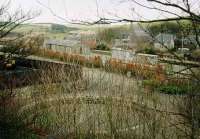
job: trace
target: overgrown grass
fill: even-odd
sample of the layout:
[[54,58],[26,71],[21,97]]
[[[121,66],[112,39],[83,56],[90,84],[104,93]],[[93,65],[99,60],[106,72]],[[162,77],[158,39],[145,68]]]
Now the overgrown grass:
[[[180,130],[173,126],[173,124],[179,125],[182,130],[186,128],[178,122],[184,118],[179,114],[178,103],[183,101],[182,97],[177,97],[177,95],[168,95],[156,93],[150,93],[156,91],[156,90],[145,92],[142,83],[141,73],[144,73],[143,68],[137,68],[138,74],[135,74],[135,78],[128,78],[118,72],[107,72],[101,68],[83,68],[83,76],[76,80],[68,77],[70,70],[66,70],[55,68],[48,68],[42,67],[46,70],[40,75],[42,79],[42,84],[34,84],[25,88],[16,89],[16,94],[13,101],[20,106],[18,110],[15,104],[13,108],[17,111],[10,111],[14,114],[8,119],[14,119],[19,114],[25,116],[17,120],[25,122],[25,132],[28,133],[27,130],[36,135],[34,136],[30,133],[29,138],[45,138],[48,136],[54,136],[55,138],[78,139],[98,138],[103,139],[109,139],[113,138],[118,139],[137,139],[141,138],[148,139],[175,139],[180,137]],[[157,88],[162,87],[159,81],[163,81],[165,78],[156,73],[152,74],[160,76],[151,76],[158,80],[147,80],[145,84]],[[79,59],[69,62],[74,62],[74,65],[81,61],[85,61],[79,57]],[[51,83],[54,77],[58,78],[59,82]],[[116,65],[119,63],[115,63],[112,70],[121,65]],[[126,65],[125,67],[130,68],[137,65]],[[171,91],[178,89],[172,87],[173,89],[167,89]],[[33,122],[28,126],[26,125],[29,121]],[[154,72],[159,73],[157,72],[163,73],[158,69]],[[47,71],[51,73],[53,74],[47,74]],[[70,55],[66,55],[67,59]],[[55,53],[51,56],[54,57]],[[62,55],[63,61],[65,60]],[[57,56],[60,56],[59,52]],[[74,58],[73,56],[69,58]]]

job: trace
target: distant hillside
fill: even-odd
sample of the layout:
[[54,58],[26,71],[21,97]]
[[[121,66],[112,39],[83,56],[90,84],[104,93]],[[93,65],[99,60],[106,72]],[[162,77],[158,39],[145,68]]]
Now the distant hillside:
[[41,33],[53,32],[60,33],[66,33],[70,31],[77,30],[77,28],[64,26],[64,25],[57,24],[47,23],[42,23],[38,24],[23,24],[18,27],[15,31],[18,32],[29,32],[29,31]]
[[68,33],[66,32],[77,30],[77,28],[72,27],[68,27],[64,25],[56,24],[51,24],[50,31],[54,33]]
[[29,24],[22,24],[14,30],[16,31],[15,32],[22,33],[31,32],[29,31],[40,33],[48,32],[49,28],[48,27],[40,26]]
[[75,31],[80,29],[73,27],[69,27],[64,25],[49,23],[35,23],[33,24],[22,24],[13,31],[14,33],[18,33],[21,34],[31,32],[35,34],[42,34],[46,36],[44,37],[51,38],[62,39],[71,31]]

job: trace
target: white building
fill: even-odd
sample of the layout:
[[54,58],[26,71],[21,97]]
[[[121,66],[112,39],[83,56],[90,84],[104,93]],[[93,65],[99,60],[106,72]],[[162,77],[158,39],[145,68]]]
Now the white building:
[[154,45],[155,49],[162,50],[167,50],[166,47],[169,49],[172,49],[176,46],[174,44],[175,36],[171,34],[160,33],[155,37],[155,41]]
[[83,46],[81,45],[79,41],[71,40],[46,40],[44,43],[43,47],[47,49],[49,49],[53,51],[67,53],[78,54],[89,55],[87,54],[91,52],[90,51],[89,47]]
[[197,40],[198,39],[199,42],[200,40],[200,36],[196,36],[199,38],[195,38],[197,37],[194,35],[189,35],[189,36],[182,38],[181,42],[182,41],[183,41],[182,46],[183,44],[182,48],[186,47],[187,48],[188,48],[193,45],[194,46],[198,47],[198,43]]
[[113,58],[125,61],[132,61],[134,59],[135,53],[134,51],[121,49],[122,48],[112,48],[112,58]]

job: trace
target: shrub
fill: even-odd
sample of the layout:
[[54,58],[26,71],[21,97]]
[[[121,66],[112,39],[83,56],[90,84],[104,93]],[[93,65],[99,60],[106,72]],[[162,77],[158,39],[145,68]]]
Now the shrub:
[[197,60],[200,60],[200,49],[197,49],[192,52],[192,57]]
[[155,55],[156,53],[156,51],[152,48],[145,48],[144,51],[144,53],[149,54]]
[[188,86],[178,85],[180,86],[176,85],[162,85],[158,87],[157,90],[162,93],[171,94],[185,94],[190,92],[194,89],[193,88],[192,86]]
[[[101,57],[99,56],[93,56],[95,57],[90,57],[87,63],[88,66],[96,67],[102,67],[103,64],[102,63]],[[89,64],[90,65],[88,65],[88,64]]]
[[158,81],[162,83],[166,81],[166,71],[165,73],[164,69],[162,65],[158,65],[155,67],[155,71],[156,73],[154,78]]
[[185,94],[190,92],[195,88],[190,84],[191,85],[180,84],[176,84],[173,82],[167,82],[163,83],[159,82],[160,81],[155,79],[153,80],[144,80],[143,82],[143,86],[150,91],[154,91],[155,90],[161,93],[170,94],[174,95],[179,94],[179,95],[181,94]]
[[[165,80],[164,71],[163,72],[163,67],[159,65],[155,66],[142,64],[134,63],[133,62],[125,63],[120,60],[111,58],[110,60],[106,61],[105,67],[105,70],[125,74],[128,72],[131,72],[133,76],[134,75],[140,77],[144,79],[151,79],[153,78],[158,80],[161,81]],[[71,62],[91,67],[102,67],[103,65],[102,60],[100,56],[95,56],[87,58],[87,57],[77,54],[72,54],[66,53],[56,52],[49,50],[41,50],[39,54],[37,55],[55,59],[59,59],[59,60],[67,62]]]
[[106,62],[106,67],[104,68],[108,71],[110,71],[122,73],[126,73],[127,69],[126,68],[126,64],[122,63],[122,61],[120,60],[115,59],[111,59]]
[[99,41],[103,41],[107,43],[111,43],[113,39],[115,39],[117,34],[113,28],[107,28],[105,29],[104,29],[98,32],[97,35],[97,40]]
[[143,85],[146,89],[151,90],[153,90],[157,88],[157,86],[158,88],[160,84],[159,81],[155,80],[145,80],[143,81]]
[[[133,76],[134,75],[145,79],[149,79],[156,78],[157,74],[158,76],[157,70],[157,66],[153,66],[149,65],[141,64],[131,62],[127,63],[124,63],[120,60],[115,59],[111,59],[107,61],[105,69],[108,71],[118,72],[120,73],[124,73],[131,72]],[[164,71],[161,68],[163,67],[160,67],[160,71]]]
[[109,51],[110,49],[106,44],[102,43],[100,44],[98,44],[96,48],[98,50],[100,50]]
[[102,61],[100,56],[96,56],[90,57],[88,58],[82,55],[76,54],[65,53],[57,52],[50,50],[45,49],[41,49],[37,54],[39,56],[46,57],[54,59],[56,59],[66,62],[70,62],[82,65],[89,66],[98,67],[102,67]]

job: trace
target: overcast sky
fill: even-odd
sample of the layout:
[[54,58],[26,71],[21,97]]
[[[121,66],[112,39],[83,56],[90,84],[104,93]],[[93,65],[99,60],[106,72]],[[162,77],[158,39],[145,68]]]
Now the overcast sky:
[[[136,19],[141,19],[141,16],[146,18],[149,19],[155,18],[159,18],[167,16],[166,14],[161,14],[156,11],[149,10],[144,8],[142,8],[136,4],[128,2],[121,3],[120,0],[11,0],[12,6],[12,10],[16,9],[20,7],[24,10],[26,11],[30,10],[35,11],[41,11],[41,12],[40,16],[31,21],[33,22],[37,22],[42,23],[46,22],[61,23],[65,23],[65,21],[61,20],[53,15],[50,10],[45,7],[48,7],[53,10],[53,13],[66,19],[72,20],[95,20],[98,16],[105,17],[113,16],[115,14],[122,17]],[[150,5],[145,2],[147,0],[140,0],[139,2]],[[39,3],[39,2],[43,4],[43,6]],[[5,0],[3,1],[7,1],[9,0]],[[123,1],[127,1],[129,0],[125,0]],[[0,2],[1,3],[2,0]]]

